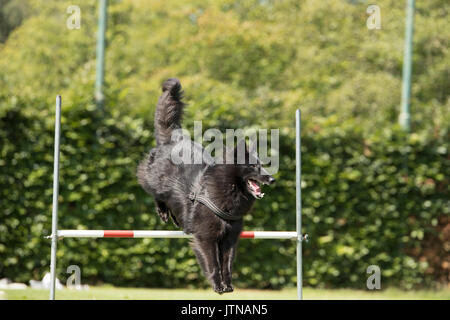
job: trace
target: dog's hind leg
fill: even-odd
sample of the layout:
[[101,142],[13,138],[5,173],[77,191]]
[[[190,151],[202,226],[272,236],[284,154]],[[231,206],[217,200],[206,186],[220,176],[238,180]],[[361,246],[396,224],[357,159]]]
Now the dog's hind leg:
[[168,221],[170,213],[169,214],[169,210],[164,202],[156,200],[156,210],[159,216],[162,220],[162,221],[166,223]]
[[210,281],[212,285],[214,291],[220,294],[225,293],[224,288],[222,284],[222,280],[219,259],[219,249],[217,241],[205,240],[201,240],[194,236],[194,240],[191,244],[197,259],[205,275]]
[[169,210],[171,219],[172,219],[172,221],[176,227],[180,227],[180,225],[177,219],[173,213]]

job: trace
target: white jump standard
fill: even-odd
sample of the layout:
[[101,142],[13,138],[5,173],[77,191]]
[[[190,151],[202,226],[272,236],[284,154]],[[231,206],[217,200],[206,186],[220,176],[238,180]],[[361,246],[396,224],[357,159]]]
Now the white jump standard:
[[[58,230],[57,224],[58,212],[59,176],[59,169],[61,113],[61,96],[57,95],[56,100],[55,131],[54,160],[53,193],[52,222],[52,234],[46,238],[51,238],[51,273],[50,300],[55,300],[56,262],[57,239],[65,238],[190,238],[193,236],[180,231],[156,230]],[[300,187],[301,177],[301,154],[300,125],[301,119],[300,110],[296,110],[296,231],[243,231],[239,238],[248,239],[287,239],[296,240],[297,244],[297,283],[298,299],[302,300],[302,241],[308,241],[308,234],[301,235],[301,191]]]

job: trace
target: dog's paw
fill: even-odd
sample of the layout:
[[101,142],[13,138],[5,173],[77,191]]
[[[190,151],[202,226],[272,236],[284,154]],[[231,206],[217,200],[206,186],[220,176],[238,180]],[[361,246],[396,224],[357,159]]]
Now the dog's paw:
[[234,290],[233,286],[231,284],[229,285],[225,285],[224,288],[224,293],[233,292]]
[[159,209],[157,209],[157,212],[159,216],[164,223],[167,223],[169,219],[169,216],[168,212],[163,211]]
[[221,294],[223,294],[225,291],[225,289],[223,285],[221,284],[219,285],[213,285],[213,289],[216,293]]
[[169,218],[167,214],[161,214],[159,215],[161,219],[164,223],[167,223]]
[[223,287],[223,291],[224,293],[233,292],[234,290],[233,286],[231,284],[227,284],[224,282],[222,282],[221,286]]

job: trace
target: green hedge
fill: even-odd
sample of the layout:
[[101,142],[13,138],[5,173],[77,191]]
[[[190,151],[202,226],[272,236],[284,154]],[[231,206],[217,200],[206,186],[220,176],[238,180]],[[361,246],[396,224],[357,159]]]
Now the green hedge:
[[[440,266],[448,254],[442,245],[432,257],[426,254],[430,241],[434,244],[448,240],[440,238],[437,230],[450,213],[449,188],[450,164],[448,131],[414,133],[408,137],[395,128],[387,128],[378,133],[366,134],[354,123],[336,123],[332,119],[307,125],[302,133],[303,171],[303,227],[312,240],[304,245],[304,280],[306,285],[316,286],[365,288],[366,268],[372,264],[380,265],[382,272],[382,286],[395,285],[409,288],[418,285],[430,285],[447,280],[437,277],[446,272]],[[66,229],[175,229],[169,225],[163,225],[154,211],[152,200],[137,184],[135,172],[138,163],[153,144],[151,118],[148,122],[115,112],[97,112],[92,104],[82,102],[80,107],[63,108],[62,120],[59,227]],[[19,104],[0,115],[0,277],[26,282],[31,279],[39,279],[49,270],[50,241],[43,238],[51,231],[51,215],[54,113],[46,111],[27,114]],[[180,239],[65,239],[59,242],[57,271],[60,279],[66,280],[66,267],[73,264],[81,266],[83,283],[108,283],[124,286],[177,287],[206,285],[187,241]],[[242,240],[239,245],[235,267],[235,283],[238,287],[275,288],[296,285],[295,246],[292,241]],[[292,127],[280,130],[280,170],[274,187],[265,187],[266,197],[257,203],[252,212],[245,220],[245,229],[268,230],[295,230],[295,168],[294,131]]]

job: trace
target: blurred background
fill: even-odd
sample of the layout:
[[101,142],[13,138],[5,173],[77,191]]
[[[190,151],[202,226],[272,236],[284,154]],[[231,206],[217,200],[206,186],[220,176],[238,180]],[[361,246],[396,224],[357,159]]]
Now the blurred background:
[[[310,234],[310,241],[303,246],[305,288],[366,290],[367,266],[380,266],[382,288],[437,290],[450,287],[450,205],[449,188],[450,166],[449,140],[450,112],[450,49],[449,2],[444,0],[416,1],[412,60],[411,129],[406,131],[398,123],[401,100],[402,69],[405,38],[406,1],[379,0],[381,29],[368,29],[366,8],[374,3],[362,0],[317,1],[311,0],[196,0],[180,1],[108,0],[102,107],[94,97],[99,1],[0,0],[0,277],[23,283],[40,279],[49,271],[50,249],[51,217],[55,95],[62,94],[62,119],[59,227],[65,229],[176,229],[171,225],[164,225],[154,211],[153,199],[141,189],[135,176],[137,164],[154,144],[153,116],[162,81],[172,76],[181,79],[188,105],[183,125],[192,131],[194,120],[203,120],[203,129],[250,128],[280,129],[280,168],[275,186],[265,187],[266,195],[245,218],[246,230],[295,230],[295,109],[302,109],[303,232]],[[170,288],[208,288],[186,240],[162,239],[66,239],[58,243],[58,276],[64,283],[68,265],[80,265],[83,283],[94,285],[108,284],[125,287]],[[295,245],[292,241],[242,240],[234,266],[234,283],[237,288],[271,289],[296,287]],[[80,28],[68,29],[69,6],[80,7]]]

